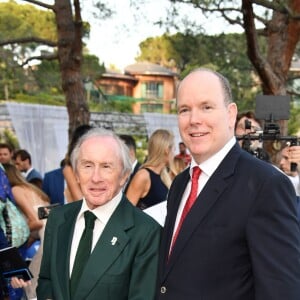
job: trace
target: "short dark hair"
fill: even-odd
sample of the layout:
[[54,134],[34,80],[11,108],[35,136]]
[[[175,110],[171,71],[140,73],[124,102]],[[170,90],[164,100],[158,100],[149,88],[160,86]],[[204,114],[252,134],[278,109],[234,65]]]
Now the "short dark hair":
[[119,138],[124,141],[124,142],[127,146],[130,149],[134,149],[132,150],[136,151],[136,144],[135,140],[131,135],[121,134],[120,136],[119,134]]
[[238,122],[244,117],[249,118],[247,119],[251,119],[255,120],[261,127],[261,121],[257,119],[254,112],[252,111],[245,111],[247,112],[242,112],[238,114],[236,119],[235,128],[236,129]]
[[93,128],[91,125],[87,124],[82,124],[75,128],[75,129],[71,137],[71,139],[69,143],[67,153],[65,159],[65,164],[70,164],[70,159],[72,152],[78,141],[81,137],[91,129]]
[[14,149],[13,148],[10,144],[6,143],[0,143],[0,149],[8,149],[10,153],[11,152],[12,153]]
[[16,151],[13,156],[13,160],[16,160],[17,157],[20,157],[22,161],[26,161],[24,160],[28,159],[30,164],[31,164],[31,156],[28,151],[27,151],[24,149],[20,149]]

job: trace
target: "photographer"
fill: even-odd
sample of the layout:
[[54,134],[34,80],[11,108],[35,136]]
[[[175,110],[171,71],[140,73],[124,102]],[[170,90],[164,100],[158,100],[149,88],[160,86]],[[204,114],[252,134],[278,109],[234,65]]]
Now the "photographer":
[[[286,145],[282,148],[281,152],[281,156],[279,164],[279,168],[289,177],[294,186],[296,193],[299,198],[300,194],[300,146],[292,146]],[[291,167],[292,162],[293,163],[297,164],[296,168],[293,170]]]
[[250,136],[257,136],[263,132],[260,121],[256,119],[255,115],[251,110],[246,112],[238,113],[235,126],[235,135],[240,138],[239,143],[242,148],[254,156],[265,161],[270,162],[270,158],[267,152],[263,148],[263,143],[258,138],[255,140],[250,140]]

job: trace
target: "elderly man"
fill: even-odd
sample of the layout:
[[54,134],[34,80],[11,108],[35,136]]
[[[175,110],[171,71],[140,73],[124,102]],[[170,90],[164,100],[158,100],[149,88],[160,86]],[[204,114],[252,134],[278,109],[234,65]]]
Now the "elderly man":
[[72,152],[71,160],[77,180],[81,187],[84,199],[56,208],[51,212],[47,222],[42,263],[38,282],[37,299],[76,300],[95,300],[99,299],[122,300],[134,299],[153,300],[155,291],[160,227],[154,220],[132,205],[122,193],[122,189],[131,170],[131,163],[127,146],[113,133],[99,128],[89,130],[79,141]]

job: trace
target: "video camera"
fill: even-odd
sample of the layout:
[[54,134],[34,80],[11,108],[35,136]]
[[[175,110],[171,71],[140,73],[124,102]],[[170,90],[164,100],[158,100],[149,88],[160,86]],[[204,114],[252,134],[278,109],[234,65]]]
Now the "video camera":
[[[276,150],[280,150],[282,141],[284,141],[287,145],[292,146],[299,144],[299,138],[296,136],[282,136],[280,133],[280,126],[274,121],[283,120],[288,120],[290,113],[290,96],[271,96],[261,95],[256,97],[256,102],[255,117],[260,120],[264,120],[264,129],[257,131],[250,131],[250,133],[240,136],[236,136],[237,140],[242,140],[242,148],[253,155],[260,159],[267,160],[267,154],[263,147],[253,150],[251,146],[254,141],[258,141],[262,143],[262,145],[264,141],[273,141],[273,145],[276,145]],[[245,129],[251,130],[252,127],[250,122],[247,118],[245,121]],[[297,168],[297,164],[292,162],[291,167],[291,171],[295,171]]]

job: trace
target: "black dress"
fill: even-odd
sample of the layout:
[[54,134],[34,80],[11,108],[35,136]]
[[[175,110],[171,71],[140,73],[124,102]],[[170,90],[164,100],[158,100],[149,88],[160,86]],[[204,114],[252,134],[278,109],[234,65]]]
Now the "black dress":
[[140,209],[145,209],[161,202],[165,200],[166,200],[168,189],[162,181],[159,174],[155,173],[151,169],[145,168],[149,173],[150,175],[150,179],[151,183],[149,191],[147,195],[139,200],[137,207],[142,208]]

